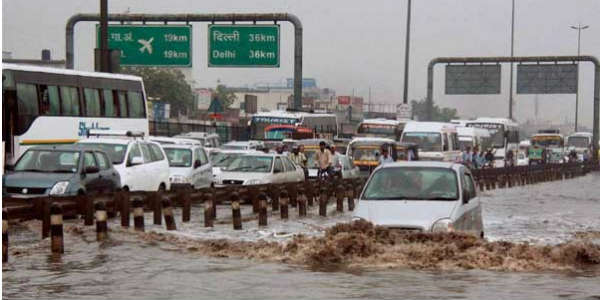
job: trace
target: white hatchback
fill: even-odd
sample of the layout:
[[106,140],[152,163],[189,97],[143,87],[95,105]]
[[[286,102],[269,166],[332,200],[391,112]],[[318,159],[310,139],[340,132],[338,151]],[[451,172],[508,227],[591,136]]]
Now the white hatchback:
[[95,146],[108,154],[120,176],[122,189],[132,191],[147,191],[170,190],[169,173],[169,164],[166,156],[161,146],[157,143],[139,139],[123,138],[89,138],[78,141],[78,143]]
[[172,188],[178,187],[185,188],[191,187],[197,189],[203,188],[211,186],[213,177],[212,166],[203,147],[192,145],[173,145],[164,145],[163,148],[168,158],[170,174],[169,179]]
[[473,177],[468,169],[460,164],[441,162],[431,162],[413,161],[409,162],[390,163],[376,169],[370,177],[359,199],[354,215],[354,219],[363,219],[378,225],[397,229],[436,232],[464,231],[483,237],[482,210],[480,200],[477,196]]
[[304,181],[304,172],[302,168],[296,165],[285,155],[266,153],[252,153],[237,157],[230,162],[228,166],[223,169],[221,173],[216,176],[215,181],[215,186],[236,185],[254,185],[276,183],[274,184],[285,183],[300,182]]

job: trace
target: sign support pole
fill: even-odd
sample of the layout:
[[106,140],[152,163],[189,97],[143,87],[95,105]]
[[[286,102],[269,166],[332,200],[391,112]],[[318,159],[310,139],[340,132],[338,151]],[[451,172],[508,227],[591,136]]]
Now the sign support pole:
[[[287,21],[293,24],[294,30],[294,110],[302,110],[302,64],[303,48],[302,43],[303,29],[302,24],[298,17],[292,14],[286,13],[273,13],[271,14],[108,14],[108,21],[131,22],[183,22],[187,23],[192,22],[245,22],[268,21],[272,22]],[[100,16],[96,14],[77,14],[69,18],[66,25],[66,69],[74,69],[74,31],[75,25],[79,22],[99,22]]]
[[433,106],[434,68],[436,64],[441,63],[503,63],[526,62],[533,63],[546,62],[550,63],[563,62],[580,62],[585,61],[593,63],[595,70],[593,102],[594,103],[593,110],[593,129],[592,154],[593,160],[597,163],[598,157],[600,130],[600,62],[595,56],[533,56],[527,57],[441,57],[431,60],[428,65],[427,86],[427,100],[426,98],[427,107],[426,112],[427,120],[431,120]]

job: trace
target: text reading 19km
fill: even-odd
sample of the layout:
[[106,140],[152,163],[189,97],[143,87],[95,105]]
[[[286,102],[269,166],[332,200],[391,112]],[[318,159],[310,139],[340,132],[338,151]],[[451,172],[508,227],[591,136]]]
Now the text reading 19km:
[[208,56],[208,67],[279,67],[279,25],[214,25],[210,24],[208,30],[209,47]]

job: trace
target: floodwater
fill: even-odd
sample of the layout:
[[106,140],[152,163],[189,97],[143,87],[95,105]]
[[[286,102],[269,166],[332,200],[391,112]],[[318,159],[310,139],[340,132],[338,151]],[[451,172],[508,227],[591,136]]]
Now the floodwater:
[[127,229],[121,229],[116,220],[110,223],[110,240],[101,243],[95,242],[95,227],[83,227],[80,220],[68,220],[65,225],[65,254],[59,257],[49,254],[49,240],[39,241],[39,222],[33,221],[10,227],[10,262],[3,265],[3,299],[247,299],[434,299],[438,298],[471,299],[600,299],[600,174],[591,174],[587,177],[482,193],[486,241],[478,241],[463,235],[436,236],[432,238],[420,236],[396,236],[365,226],[334,225],[351,221],[350,213],[336,214],[333,206],[328,210],[332,216],[325,219],[316,216],[316,208],[310,209],[308,218],[298,219],[296,209],[290,209],[290,221],[282,222],[277,214],[270,216],[268,228],[259,228],[248,207],[244,207],[244,231],[233,231],[227,220],[231,213],[225,206],[218,209],[218,221],[213,229],[202,228],[201,207],[193,207],[191,224],[177,223],[177,232],[166,232],[161,226],[149,225],[152,221],[151,213],[146,213],[146,233],[137,233]]

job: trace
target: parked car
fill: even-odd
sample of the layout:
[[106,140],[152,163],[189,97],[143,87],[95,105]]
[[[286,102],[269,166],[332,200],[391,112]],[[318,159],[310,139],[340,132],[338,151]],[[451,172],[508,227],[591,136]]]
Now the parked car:
[[186,132],[188,133],[183,133],[172,137],[174,138],[178,138],[191,139],[199,141],[204,148],[209,152],[213,151],[214,149],[219,148],[221,144],[219,135],[214,133],[200,132]]
[[166,154],[169,164],[169,179],[172,189],[177,188],[193,188],[198,189],[212,186],[213,175],[212,170],[212,166],[205,151],[202,147],[193,145],[174,145],[164,145],[163,149]]
[[112,192],[120,188],[121,184],[119,174],[115,169],[106,153],[97,149],[89,148],[78,145],[63,145],[59,146],[33,147],[27,150],[16,163],[12,171],[3,176],[3,197],[19,197],[24,198],[48,195],[60,196],[103,193]]
[[209,160],[211,161],[212,166],[213,180],[219,174],[221,173],[222,169],[226,167],[236,158],[243,155],[251,153],[261,153],[263,152],[258,152],[254,150],[225,150],[221,149],[216,151],[211,152],[209,156]]
[[221,173],[216,176],[215,181],[215,186],[236,185],[253,185],[275,183],[300,182],[304,181],[304,173],[301,167],[294,164],[287,156],[278,154],[266,153],[253,153],[240,156],[231,161],[228,166],[223,169]]
[[170,190],[169,171],[169,164],[166,156],[160,144],[154,142],[133,138],[119,138],[115,137],[107,138],[92,138],[94,137],[78,141],[78,143],[86,146],[92,149],[99,148],[108,154],[115,168],[120,175],[122,188],[129,191],[147,191]]
[[460,164],[445,162],[416,161],[390,163],[377,168],[371,175],[360,197],[354,215],[355,219],[364,219],[377,225],[396,229],[435,232],[465,231],[483,237],[484,231],[483,227],[481,202],[477,195],[475,184],[469,169]]
[[163,137],[161,136],[150,136],[149,135],[148,140],[159,143],[159,144],[164,145],[182,144],[203,146],[202,145],[200,141],[192,139],[184,138]]

